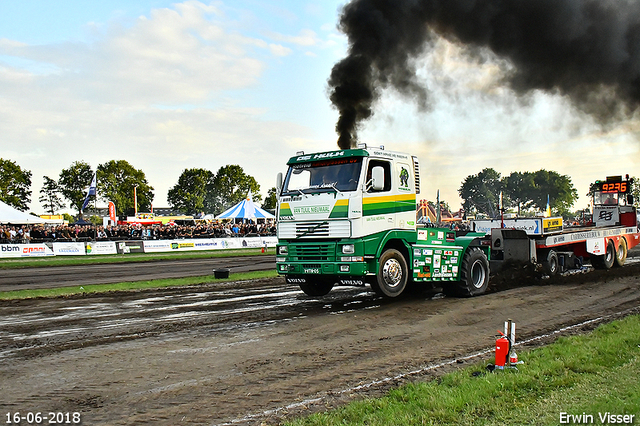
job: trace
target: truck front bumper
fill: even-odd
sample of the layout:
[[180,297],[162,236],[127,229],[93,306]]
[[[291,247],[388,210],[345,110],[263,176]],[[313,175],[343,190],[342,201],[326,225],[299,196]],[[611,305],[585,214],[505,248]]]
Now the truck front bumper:
[[319,275],[350,276],[363,276],[369,274],[369,268],[366,262],[362,261],[354,261],[326,262],[313,263],[309,262],[301,262],[285,261],[276,263],[278,273],[282,275]]

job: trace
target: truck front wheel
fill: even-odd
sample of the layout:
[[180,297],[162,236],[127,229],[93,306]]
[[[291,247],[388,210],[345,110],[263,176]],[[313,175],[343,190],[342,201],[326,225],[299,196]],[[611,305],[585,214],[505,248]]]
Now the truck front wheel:
[[456,283],[452,283],[455,289],[455,293],[459,296],[468,297],[483,294],[487,289],[489,281],[489,263],[486,254],[480,249],[475,247],[471,247],[466,251],[461,264],[460,277],[460,281]]
[[403,292],[407,284],[408,278],[408,270],[407,263],[403,255],[397,249],[389,249],[384,252],[380,258],[378,272],[375,278],[371,284],[372,288],[377,294],[388,297],[397,297]]

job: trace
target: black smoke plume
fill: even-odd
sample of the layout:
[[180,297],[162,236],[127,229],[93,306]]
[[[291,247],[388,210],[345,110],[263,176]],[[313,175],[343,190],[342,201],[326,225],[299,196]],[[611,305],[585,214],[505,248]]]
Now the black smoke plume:
[[427,51],[438,36],[463,45],[471,52],[488,49],[514,66],[505,77],[505,85],[521,96],[537,89],[568,97],[577,108],[591,115],[601,122],[632,116],[640,105],[640,1],[632,0],[353,0],[343,8],[338,27],[348,36],[349,46],[348,56],[334,66],[329,79],[330,99],[340,113],[336,127],[339,148],[346,149],[356,144],[358,124],[373,115],[373,106],[384,88],[391,87],[403,94],[415,98],[421,107],[429,107],[429,93],[416,79],[417,58]]

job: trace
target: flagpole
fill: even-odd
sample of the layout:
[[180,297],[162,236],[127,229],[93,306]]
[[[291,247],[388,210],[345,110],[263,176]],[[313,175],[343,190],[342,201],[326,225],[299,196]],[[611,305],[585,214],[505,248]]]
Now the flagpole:
[[[96,185],[94,203],[94,211],[98,212],[97,211],[97,171],[96,174]],[[94,224],[94,241],[97,241],[97,225]]]
[[134,217],[138,218],[137,217],[137,186],[138,185],[134,186]]

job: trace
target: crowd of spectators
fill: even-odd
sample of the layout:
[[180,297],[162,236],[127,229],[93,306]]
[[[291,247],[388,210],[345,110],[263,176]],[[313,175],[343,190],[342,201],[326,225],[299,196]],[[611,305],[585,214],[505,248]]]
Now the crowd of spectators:
[[143,239],[149,240],[207,238],[247,237],[252,236],[268,236],[275,235],[275,221],[268,221],[260,224],[250,223],[221,223],[217,222],[205,223],[196,223],[192,225],[177,225],[172,223],[163,225],[135,225],[131,224],[110,226],[78,225],[0,225],[0,243],[6,244],[11,243],[74,242],[97,241],[139,240]]

